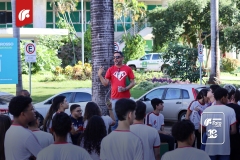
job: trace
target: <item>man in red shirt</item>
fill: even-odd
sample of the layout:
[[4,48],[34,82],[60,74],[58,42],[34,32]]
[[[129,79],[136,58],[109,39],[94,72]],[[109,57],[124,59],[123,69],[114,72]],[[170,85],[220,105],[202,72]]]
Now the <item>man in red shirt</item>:
[[124,60],[123,53],[119,51],[114,53],[114,58],[113,56],[114,63],[115,65],[109,68],[106,73],[105,78],[102,75],[103,71],[104,73],[104,68],[102,67],[101,66],[98,72],[98,75],[102,84],[106,87],[109,83],[110,81],[111,85],[111,96],[113,112],[115,117],[116,122],[114,126],[113,125],[112,130],[114,130],[117,128],[118,124],[118,119],[115,112],[115,104],[118,99],[125,98],[130,98],[130,89],[135,85],[134,76],[132,69],[126,65],[123,64],[123,58]]

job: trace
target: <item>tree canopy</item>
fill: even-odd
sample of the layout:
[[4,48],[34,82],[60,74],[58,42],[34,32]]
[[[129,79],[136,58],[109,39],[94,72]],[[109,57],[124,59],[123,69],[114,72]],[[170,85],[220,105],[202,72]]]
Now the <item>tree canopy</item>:
[[[176,41],[188,46],[192,48],[197,48],[197,44],[204,41],[210,34],[210,0],[203,0],[199,1],[193,0],[179,0],[169,4],[168,8],[157,8],[152,11],[148,14],[149,21],[153,27],[154,43],[154,50],[157,51],[161,49],[164,45],[170,42]],[[223,30],[228,27],[236,25],[238,23],[239,11],[236,4],[230,0],[220,0],[219,13],[220,42],[220,46],[226,47],[226,43],[224,43]],[[208,49],[210,45],[210,40],[208,40]],[[205,33],[205,36],[202,34]]]

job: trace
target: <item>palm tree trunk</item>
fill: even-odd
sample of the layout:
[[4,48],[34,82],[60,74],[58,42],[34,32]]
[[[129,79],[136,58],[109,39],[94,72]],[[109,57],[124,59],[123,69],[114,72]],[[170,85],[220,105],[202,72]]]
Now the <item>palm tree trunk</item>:
[[214,84],[216,83],[216,79],[219,80],[220,76],[220,61],[219,44],[219,31],[218,27],[219,19],[219,0],[211,0],[211,70],[208,84]]
[[12,14],[12,20],[13,36],[15,38],[17,38],[17,42],[18,50],[17,48],[18,56],[18,84],[16,84],[16,95],[23,89],[22,80],[22,73],[21,60],[20,43],[20,29],[17,27],[16,26],[16,0],[11,0]]
[[105,100],[108,90],[109,92],[110,87],[104,87],[101,83],[97,73],[100,67],[100,66],[104,66],[105,70],[107,70],[113,63],[112,59],[114,51],[114,24],[113,5],[113,1],[111,0],[91,0],[91,25],[92,47],[92,100],[98,104],[102,109],[102,113],[105,114],[107,113],[106,105],[105,104]]

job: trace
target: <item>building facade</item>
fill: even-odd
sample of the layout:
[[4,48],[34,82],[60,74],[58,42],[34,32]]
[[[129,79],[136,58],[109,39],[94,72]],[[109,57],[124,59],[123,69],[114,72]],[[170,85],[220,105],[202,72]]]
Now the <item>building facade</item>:
[[[33,24],[26,25],[20,29],[21,38],[34,39],[38,35],[50,34],[67,35],[69,32],[63,29],[58,29],[57,23],[59,19],[57,12],[55,7],[51,5],[51,0],[33,0]],[[79,0],[76,10],[71,12],[69,16],[76,31],[77,35],[81,37],[81,32],[86,30],[89,25],[91,20],[90,9],[90,0],[83,0],[83,23],[81,20],[82,11],[81,10],[81,0]],[[0,0],[0,37],[12,37],[12,17],[11,0]],[[167,0],[139,0],[139,2],[145,2],[148,11],[152,10],[158,6],[163,6],[163,7],[167,6]],[[118,41],[119,37],[123,34],[124,29],[120,20],[115,20],[114,26],[115,36],[115,41]],[[148,27],[146,22],[146,25],[141,32],[143,37],[147,40],[151,40],[151,28]],[[125,21],[125,27],[127,31],[132,27],[131,20],[130,15],[122,20]],[[84,27],[82,29],[82,22]]]

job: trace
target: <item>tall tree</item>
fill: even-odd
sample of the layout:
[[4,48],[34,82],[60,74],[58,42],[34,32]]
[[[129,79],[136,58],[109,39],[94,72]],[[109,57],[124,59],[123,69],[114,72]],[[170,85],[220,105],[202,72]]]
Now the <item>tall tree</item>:
[[20,44],[20,30],[17,26],[16,28],[16,0],[11,0],[12,14],[12,20],[13,36],[15,38],[17,38],[17,47],[18,63],[18,84],[16,84],[16,95],[23,89],[22,80],[22,72],[21,61]]
[[220,60],[219,43],[219,0],[211,0],[211,70],[210,74],[209,81],[208,83],[212,84],[216,83],[216,79],[215,79],[216,77],[218,81],[220,77]]
[[97,73],[100,67],[100,66],[104,66],[105,70],[107,70],[113,63],[112,59],[114,51],[114,28],[113,1],[111,0],[91,0],[91,25],[92,47],[92,64],[93,62],[92,69],[92,100],[98,104],[102,109],[104,115],[106,113],[106,109],[105,100],[106,99],[108,94],[107,94],[110,89],[110,87],[104,87],[101,83]]

